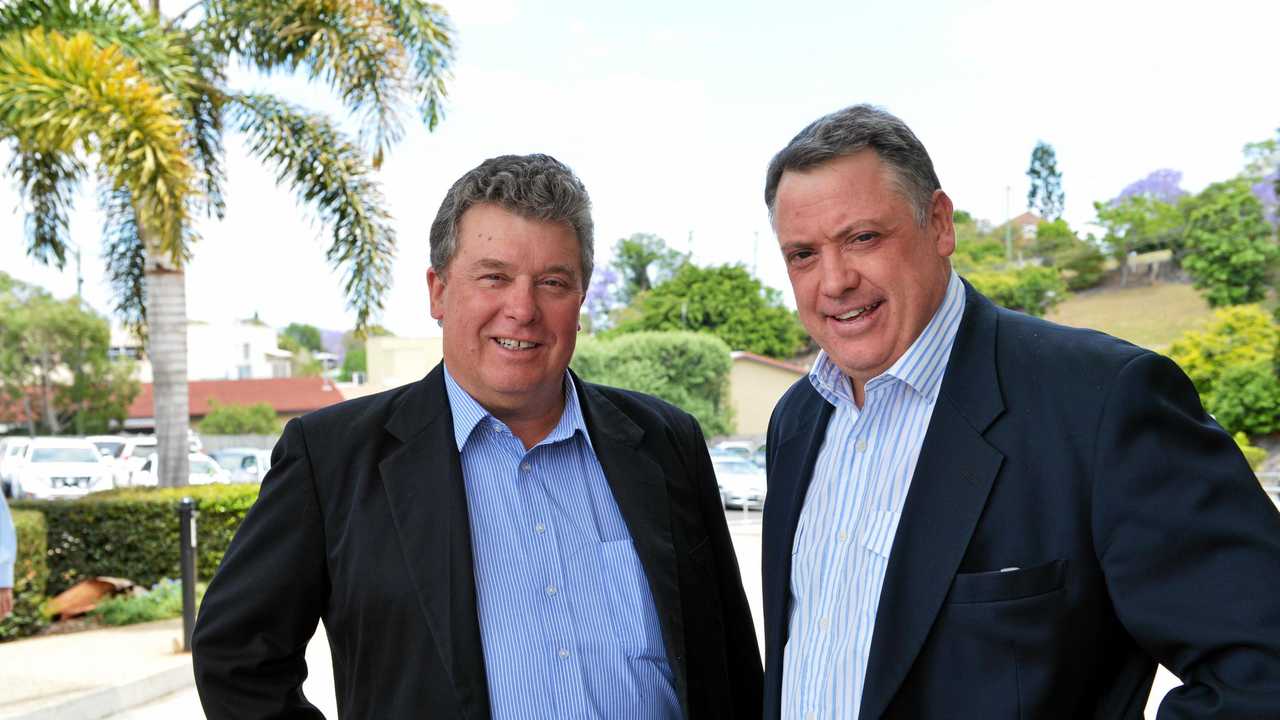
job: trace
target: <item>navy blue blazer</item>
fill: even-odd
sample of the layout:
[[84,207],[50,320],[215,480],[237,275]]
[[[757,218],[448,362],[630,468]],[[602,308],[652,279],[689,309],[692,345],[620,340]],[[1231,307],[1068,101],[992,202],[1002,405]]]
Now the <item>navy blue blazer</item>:
[[[891,550],[873,634],[860,718],[1141,718],[1158,661],[1184,681],[1161,704],[1159,718],[1280,718],[1280,517],[1231,439],[1203,410],[1192,384],[1172,361],[1098,332],[1068,328],[996,307],[966,283],[966,307]],[[768,432],[768,490],[763,529],[763,578],[766,653],[765,718],[778,718],[790,611],[790,574],[795,528],[832,409],[804,378],[791,388],[775,409]]]

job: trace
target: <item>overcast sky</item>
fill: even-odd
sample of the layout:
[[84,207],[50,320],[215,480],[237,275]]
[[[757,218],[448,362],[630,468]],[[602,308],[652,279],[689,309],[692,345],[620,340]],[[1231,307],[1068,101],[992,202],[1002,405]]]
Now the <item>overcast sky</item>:
[[[501,153],[547,152],[572,165],[594,199],[598,264],[607,263],[613,241],[634,232],[655,232],[700,263],[742,262],[791,299],[786,277],[761,199],[764,168],[772,154],[815,117],[855,102],[873,102],[906,119],[931,152],[939,177],[957,207],[996,222],[1025,209],[1028,158],[1038,138],[1055,146],[1066,196],[1066,218],[1077,226],[1093,219],[1092,202],[1111,198],[1126,184],[1160,167],[1181,170],[1189,191],[1238,172],[1244,143],[1273,136],[1280,121],[1273,29],[1280,26],[1280,3],[1227,0],[1212,2],[1130,2],[1123,0],[856,3],[852,2],[610,2],[602,0],[472,0],[445,4],[455,21],[458,50],[446,119],[434,134],[413,127],[379,173],[400,241],[394,281],[381,322],[403,337],[433,334],[426,296],[427,228],[450,182],[483,159]],[[335,330],[351,326],[338,275],[325,265],[320,231],[287,190],[275,188],[272,173],[247,157],[234,135],[228,143],[227,219],[203,224],[187,277],[189,317],[210,322],[259,315],[274,326],[300,321]],[[75,292],[74,263],[59,273],[28,260],[20,204],[11,182],[0,184],[0,269],[65,296]],[[82,246],[86,298],[104,313],[111,305],[99,257],[101,220],[86,187],[73,220],[73,239]],[[320,109],[333,102],[294,78],[233,74],[236,86],[268,89]]]

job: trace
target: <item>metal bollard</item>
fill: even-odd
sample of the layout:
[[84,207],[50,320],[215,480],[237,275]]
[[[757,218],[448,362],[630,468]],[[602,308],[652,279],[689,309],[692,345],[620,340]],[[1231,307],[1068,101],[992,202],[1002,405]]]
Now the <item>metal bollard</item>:
[[197,539],[196,532],[196,503],[191,497],[185,497],[179,503],[181,574],[183,601],[183,652],[190,652],[195,616],[196,556]]

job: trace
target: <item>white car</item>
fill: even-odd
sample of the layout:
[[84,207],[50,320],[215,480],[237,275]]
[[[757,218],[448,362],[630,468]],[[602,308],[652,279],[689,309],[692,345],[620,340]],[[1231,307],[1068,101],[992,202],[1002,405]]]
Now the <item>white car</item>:
[[36,437],[25,448],[22,464],[13,476],[12,489],[14,497],[22,499],[48,499],[81,497],[91,492],[110,489],[114,486],[112,468],[104,462],[97,448],[90,441],[80,438],[58,437]]
[[125,461],[120,457],[129,439],[127,436],[113,435],[86,436],[87,440],[93,443],[106,463],[112,467],[116,486],[120,487],[128,484],[130,472]]
[[22,463],[25,450],[31,439],[24,436],[22,437],[7,437],[0,440],[0,486],[2,486],[5,497],[12,497],[11,483],[18,466]]
[[[189,453],[189,468],[188,485],[201,485],[217,483],[231,483],[231,477],[218,463],[208,456],[202,453]],[[133,484],[143,486],[158,486],[156,471],[158,464],[158,454],[152,454],[145,461],[141,468],[133,474]]]
[[723,504],[727,507],[748,509],[763,507],[766,493],[766,479],[764,470],[749,460],[714,457],[712,461]]
[[150,456],[157,452],[157,439],[152,435],[128,435],[123,436],[125,443],[116,458],[123,469],[123,473],[127,480],[127,484],[136,484],[133,477],[142,467]]
[[230,474],[232,482],[243,483],[260,483],[270,466],[270,451],[252,448],[229,448],[211,452],[210,456]]

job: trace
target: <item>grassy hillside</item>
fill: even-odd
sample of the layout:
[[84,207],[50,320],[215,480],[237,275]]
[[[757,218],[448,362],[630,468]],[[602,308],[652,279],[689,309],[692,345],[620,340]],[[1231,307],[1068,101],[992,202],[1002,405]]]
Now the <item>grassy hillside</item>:
[[1211,318],[1211,310],[1197,291],[1187,284],[1164,283],[1158,285],[1106,289],[1073,295],[1050,312],[1046,318],[1062,324],[1096,329],[1121,338],[1143,347],[1162,352],[1186,330],[1203,328]]

